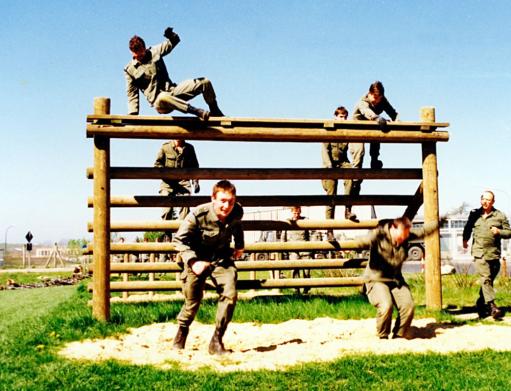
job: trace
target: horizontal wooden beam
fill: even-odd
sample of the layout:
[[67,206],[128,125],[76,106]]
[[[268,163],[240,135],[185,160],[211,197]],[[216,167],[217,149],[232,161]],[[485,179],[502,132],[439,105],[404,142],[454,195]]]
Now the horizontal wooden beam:
[[[366,281],[361,277],[341,277],[339,278],[321,278],[299,279],[279,279],[257,280],[238,280],[236,285],[238,290],[259,289],[291,288],[308,287],[323,287],[335,287],[358,286],[362,285]],[[181,290],[182,286],[181,281],[128,281],[126,282],[110,282],[110,291],[116,292],[121,291],[174,291]],[[216,287],[208,281],[204,289],[211,290],[216,290]]]
[[[270,242],[265,242],[249,243],[245,245],[245,252],[275,252],[318,251],[331,251],[368,249],[368,247],[357,240],[347,240],[345,241],[308,241]],[[111,243],[111,254],[136,253],[169,253],[177,251],[173,243],[164,242],[164,243],[147,242],[145,243]],[[91,254],[93,251],[93,245],[89,243],[86,254]]]
[[[377,170],[371,169],[358,169],[296,168],[202,168],[195,169],[189,168],[182,168],[126,167],[110,167],[110,179],[147,179],[151,180],[158,179],[176,180],[183,179],[203,179],[210,180],[226,178],[233,180],[303,180],[336,179],[387,180],[389,179],[404,180],[422,179],[422,169],[402,168],[389,168]],[[86,172],[87,178],[93,179],[93,168],[89,167]]]
[[[360,268],[365,267],[367,263],[366,259],[358,259],[322,259],[263,261],[239,261],[235,262],[238,271],[256,271],[279,270],[290,270],[303,268],[310,269],[337,269]],[[110,269],[112,273],[154,273],[177,272],[183,270],[176,262],[169,262],[119,263],[113,262]]]
[[449,135],[447,131],[435,131],[437,124],[431,125],[421,123],[410,127],[417,130],[407,130],[404,123],[389,123],[389,132],[379,130],[376,121],[352,121],[356,122],[367,122],[366,127],[360,125],[358,129],[350,129],[347,123],[342,124],[343,128],[320,129],[303,127],[288,128],[288,127],[273,128],[214,125],[210,122],[206,123],[198,122],[193,126],[163,125],[159,126],[151,125],[105,125],[87,124],[87,137],[102,136],[110,138],[147,139],[174,139],[259,142],[269,141],[288,142],[363,142],[400,143],[445,142],[449,140]]
[[[281,220],[243,220],[243,229],[246,231],[296,230],[305,229],[311,230],[340,229],[374,229],[377,225],[379,220],[365,220],[357,222],[346,220],[313,220],[306,219],[297,221]],[[110,229],[111,232],[133,232],[156,231],[177,231],[182,221],[180,220],[160,220],[156,221],[133,221],[111,222]],[[93,233],[93,226],[92,222],[88,222],[88,231]]]
[[[210,126],[235,127],[288,128],[329,129],[345,128],[352,129],[375,129],[379,127],[376,121],[340,120],[330,119],[265,118],[235,117],[211,117],[206,123],[194,117],[188,116],[166,116],[160,115],[154,116],[132,115],[92,114],[87,116],[87,122],[98,125],[112,125],[116,126],[135,125],[158,126],[173,125],[193,129],[203,128],[205,125]],[[448,127],[450,123],[443,123],[423,121],[419,122],[409,121],[389,121],[387,125],[406,130],[417,130],[425,127],[434,129]]]
[[[341,205],[409,205],[414,196],[404,195],[367,195],[349,196],[339,195],[335,196],[317,195],[280,195],[278,196],[237,196],[237,201],[246,207],[265,207],[276,206],[289,207],[298,205],[303,206],[318,206],[330,204]],[[160,196],[114,196],[110,198],[110,207],[167,207],[171,205],[179,207],[185,206],[192,207],[205,203],[210,202],[211,196],[180,196],[176,197]],[[93,197],[88,197],[88,206],[93,208]]]

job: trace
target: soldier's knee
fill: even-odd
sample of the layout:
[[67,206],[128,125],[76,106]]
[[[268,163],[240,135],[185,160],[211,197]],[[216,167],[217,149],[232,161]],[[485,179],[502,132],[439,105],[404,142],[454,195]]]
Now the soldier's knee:
[[388,316],[392,315],[393,308],[393,304],[392,301],[382,301],[382,302],[378,304],[377,308],[378,312],[381,316]]

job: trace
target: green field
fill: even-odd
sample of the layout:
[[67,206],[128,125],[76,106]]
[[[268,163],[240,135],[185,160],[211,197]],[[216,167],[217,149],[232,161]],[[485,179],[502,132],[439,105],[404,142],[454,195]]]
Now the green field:
[[[11,291],[0,291],[0,343],[2,351],[0,358],[0,390],[277,390],[441,390],[508,390],[511,383],[511,352],[482,351],[477,353],[386,355],[364,355],[341,358],[330,363],[312,363],[296,366],[284,371],[267,371],[220,373],[209,370],[191,372],[178,369],[161,370],[148,366],[134,366],[112,361],[97,363],[69,361],[55,354],[66,342],[121,333],[129,327],[135,327],[156,322],[174,322],[182,302],[131,304],[113,304],[111,310],[111,322],[106,324],[93,320],[87,302],[91,298],[85,287],[86,281],[83,285]],[[363,318],[374,317],[374,310],[356,289],[332,289],[323,291],[314,290],[309,296],[285,295],[272,298],[267,296],[239,302],[234,317],[234,322],[253,322],[276,323],[295,318],[312,319],[317,317],[348,318]],[[472,305],[478,288],[473,277],[449,276],[444,279],[444,304],[449,308],[461,310]],[[433,316],[440,320],[455,320],[448,310],[432,313],[424,308],[423,280],[412,276],[408,278],[418,304],[416,317]],[[216,309],[215,301],[205,300],[196,319],[203,323],[213,323]],[[499,282],[499,303],[508,307],[511,303],[509,284],[508,280]]]

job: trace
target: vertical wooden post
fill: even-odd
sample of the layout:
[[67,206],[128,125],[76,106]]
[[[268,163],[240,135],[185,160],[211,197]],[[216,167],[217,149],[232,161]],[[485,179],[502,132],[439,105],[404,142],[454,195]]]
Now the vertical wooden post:
[[[123,255],[123,261],[121,262],[128,263],[130,258],[130,254],[126,253],[124,254]],[[128,282],[129,280],[129,274],[127,273],[123,273],[122,278],[123,276],[123,282]],[[123,291],[122,294],[122,298],[124,299],[128,299],[129,295],[129,292],[127,291]]]
[[[438,184],[436,142],[424,142],[422,145],[423,169],[424,220],[424,223],[439,221]],[[440,238],[439,231],[425,238],[425,250],[426,256],[425,279],[426,307],[430,309],[439,310],[442,306],[441,268],[440,251]],[[435,122],[435,111],[434,107],[423,107],[421,110],[421,122]]]
[[[154,263],[155,261],[155,255],[154,253],[150,253],[149,256],[149,261],[150,263]],[[149,281],[155,281],[155,273],[149,273]],[[149,295],[152,296],[154,296],[155,292],[154,291],[150,291]]]
[[[93,282],[93,286],[92,313],[93,317],[101,321],[108,321],[110,317],[110,206],[110,141],[108,137],[100,136],[94,136],[94,215],[93,224],[94,236],[93,261],[94,265]],[[94,99],[94,114],[110,114],[110,99],[101,97]]]

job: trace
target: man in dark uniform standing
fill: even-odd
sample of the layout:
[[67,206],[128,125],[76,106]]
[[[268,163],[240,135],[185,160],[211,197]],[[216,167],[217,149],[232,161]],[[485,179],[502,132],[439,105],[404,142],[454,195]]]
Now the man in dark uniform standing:
[[[176,139],[163,144],[154,163],[154,167],[167,168],[199,168],[198,160],[193,146],[184,140]],[[166,196],[189,195],[192,193],[192,187],[189,179],[183,179],[181,180],[162,180],[160,187],[159,194]],[[164,208],[162,215],[162,220],[172,220],[173,207]],[[189,207],[182,207],[178,216],[182,221],[189,212]],[[193,186],[194,194],[200,191],[199,181],[196,179],[191,181]]]
[[480,201],[482,207],[471,211],[463,232],[463,247],[468,249],[468,240],[473,237],[471,252],[474,258],[476,271],[479,275],[480,286],[479,297],[476,303],[477,310],[480,317],[483,318],[490,315],[495,319],[503,318],[503,311],[497,307],[494,301],[496,294],[493,283],[500,270],[501,242],[501,238],[511,238],[511,229],[507,217],[500,211],[494,208],[495,197],[492,191],[487,190],[482,193]]
[[[143,92],[149,103],[161,114],[167,114],[174,110],[178,110],[184,113],[190,113],[204,120],[208,120],[209,116],[224,116],[218,106],[214,89],[210,81],[204,77],[186,80],[178,84],[173,83],[169,76],[163,57],[170,53],[180,41],[180,37],[169,26],[164,33],[165,41],[160,44],[147,49],[143,39],[135,35],[129,40],[129,48],[134,58],[124,68],[128,101],[128,114],[138,115],[139,111],[139,91]],[[192,106],[186,102],[200,94],[202,94],[210,109],[210,112]]]
[[[209,276],[217,289],[219,297],[214,334],[209,345],[208,353],[220,355],[231,352],[224,347],[222,340],[227,327],[232,318],[237,300],[237,292],[236,288],[237,272],[234,261],[242,256],[244,247],[244,239],[241,221],[243,214],[243,210],[240,204],[236,203],[236,189],[231,182],[222,179],[213,188],[211,202],[200,205],[188,214],[175,236],[173,241],[184,263],[184,270],[181,275],[183,286],[182,290],[185,297],[185,302],[177,318],[179,327],[173,343],[174,349],[184,349],[190,325],[193,321],[199,308],[203,295],[206,280]],[[234,250],[230,246],[230,242],[234,237]]]

